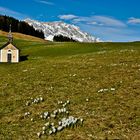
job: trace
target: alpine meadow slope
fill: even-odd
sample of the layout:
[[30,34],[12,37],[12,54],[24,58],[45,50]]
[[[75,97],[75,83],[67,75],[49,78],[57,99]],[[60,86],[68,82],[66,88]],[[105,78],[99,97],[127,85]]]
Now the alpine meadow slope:
[[[124,43],[59,43],[47,42],[43,40],[34,38],[20,34],[15,34],[14,43],[21,51],[21,56],[27,56],[28,60],[15,64],[8,64],[4,63],[0,64],[0,78],[1,76],[0,85],[0,140],[11,139],[31,139],[35,140],[39,138],[42,140],[50,140],[54,139],[59,140],[64,140],[68,139],[77,140],[88,140],[93,139],[97,140],[102,139],[140,139],[140,101],[139,103],[140,96],[140,47],[140,42]],[[52,134],[49,133],[52,126],[57,127],[59,122],[63,117],[67,118],[72,115],[73,117],[83,119],[83,123],[74,125],[67,127],[62,130]],[[50,113],[50,118],[42,119],[42,115],[47,112],[51,113],[62,106],[59,104],[62,100],[63,103],[70,101],[68,106],[66,106],[69,114],[59,114],[54,118]],[[4,32],[0,32],[0,46],[7,42],[7,39]],[[44,134],[44,128],[48,123],[49,121],[51,123]]]

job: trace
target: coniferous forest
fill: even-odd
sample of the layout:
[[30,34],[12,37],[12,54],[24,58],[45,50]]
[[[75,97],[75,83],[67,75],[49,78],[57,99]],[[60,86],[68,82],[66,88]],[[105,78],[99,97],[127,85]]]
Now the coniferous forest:
[[75,42],[77,41],[71,38],[65,37],[67,36],[60,35],[56,35],[55,37],[54,35],[53,41],[60,42]]
[[31,35],[37,37],[45,39],[44,38],[44,33],[42,31],[38,30],[36,30],[31,26],[27,23],[23,21],[20,21],[12,17],[0,15],[0,30],[2,30],[8,32],[9,30],[9,26],[11,23],[12,31],[13,32],[17,32],[22,33],[27,35]]

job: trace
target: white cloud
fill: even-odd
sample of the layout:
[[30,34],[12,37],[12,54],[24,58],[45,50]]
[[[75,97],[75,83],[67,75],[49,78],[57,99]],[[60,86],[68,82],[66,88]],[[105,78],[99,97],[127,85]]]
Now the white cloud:
[[121,21],[117,19],[111,17],[103,16],[93,16],[93,20],[95,20],[95,21],[100,23],[101,24],[108,26],[112,26],[121,27],[125,27],[126,25]]
[[98,25],[98,23],[94,21],[88,24]]
[[72,22],[74,23],[85,22],[87,22],[91,20],[87,17],[78,17],[74,19],[73,20]]
[[103,16],[92,16],[90,17],[79,17],[75,19],[73,19],[73,23],[77,23],[84,22],[86,25],[86,23],[88,24],[95,25],[104,26],[108,26],[111,27],[109,26],[113,27],[111,26],[116,27],[126,27],[126,24],[119,20],[111,17]]
[[128,23],[133,24],[140,24],[140,18],[136,18],[132,17],[130,19],[129,17]]
[[78,25],[82,30],[87,32],[91,34],[100,38],[105,41],[110,40],[118,42],[130,41],[134,41],[138,40],[136,41],[140,40],[139,34],[138,30],[134,30],[131,28],[122,28],[110,27],[100,26],[96,26],[84,24],[79,23]]
[[37,2],[48,5],[54,5],[54,3],[48,1],[42,0],[34,0]]
[[[78,16],[74,15],[74,17],[69,18],[65,17],[60,19],[64,19],[66,18],[70,22],[80,27],[82,30],[91,34],[94,36],[100,37],[103,40],[110,40],[119,42],[120,41],[124,42],[125,41],[133,41],[140,40],[140,35],[139,30],[136,30],[136,27],[134,28],[130,26],[125,22],[127,21],[123,21],[113,17],[107,16],[98,15],[83,17],[85,16]],[[130,18],[129,21],[129,23],[134,24],[140,24],[140,19],[136,18]],[[138,27],[137,29],[139,29]]]
[[18,12],[4,7],[0,7],[0,14],[2,15],[6,15],[15,17],[19,19],[26,18],[27,16],[23,14]]
[[21,14],[17,12],[4,7],[0,7],[0,10],[1,14],[8,14],[19,15]]
[[105,24],[101,23],[94,21],[93,21],[86,24],[92,25],[103,26]]
[[76,16],[71,14],[67,14],[69,15],[61,15],[57,16],[61,19],[66,20],[71,20],[79,17]]

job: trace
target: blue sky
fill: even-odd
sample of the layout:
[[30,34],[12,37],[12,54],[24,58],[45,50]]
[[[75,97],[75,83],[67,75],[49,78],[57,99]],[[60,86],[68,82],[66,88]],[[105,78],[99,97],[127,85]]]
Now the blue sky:
[[62,21],[73,24],[78,25],[82,30],[87,32],[105,41],[133,41],[140,40],[140,0],[21,0],[0,0],[0,14],[2,14],[12,16],[21,20],[25,19],[26,18],[30,18],[36,20],[49,22],[47,21]]

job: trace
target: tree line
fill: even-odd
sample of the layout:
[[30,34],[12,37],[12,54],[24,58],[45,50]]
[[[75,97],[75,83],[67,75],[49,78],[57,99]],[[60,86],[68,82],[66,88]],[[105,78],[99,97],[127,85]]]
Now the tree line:
[[56,35],[55,37],[54,35],[53,41],[60,42],[77,42],[77,41],[71,38],[61,35]]
[[27,23],[23,21],[20,21],[12,17],[0,15],[0,30],[2,30],[8,32],[9,30],[10,23],[11,25],[12,29],[11,27],[12,32],[17,32],[22,33],[27,35],[31,35],[37,37],[45,39],[44,38],[44,33],[40,30],[36,30],[32,27],[34,26],[31,26]]

